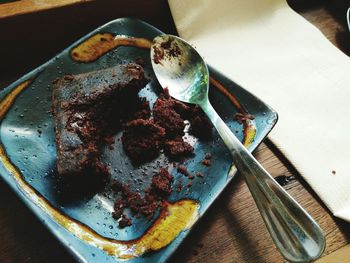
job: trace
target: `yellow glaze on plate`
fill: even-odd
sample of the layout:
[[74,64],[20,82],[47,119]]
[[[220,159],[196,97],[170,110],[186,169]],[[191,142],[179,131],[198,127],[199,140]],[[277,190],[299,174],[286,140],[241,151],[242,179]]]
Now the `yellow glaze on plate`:
[[246,120],[243,125],[244,125],[244,131],[243,129],[244,134],[244,138],[242,144],[246,147],[248,147],[253,141],[255,137],[256,133],[256,127],[253,121],[251,120]]
[[70,52],[72,59],[78,62],[82,62],[87,63],[94,61],[109,51],[120,46],[130,46],[149,49],[152,45],[152,41],[144,38],[136,38],[125,36],[115,36],[110,33],[99,33],[94,35],[80,44],[74,48]]
[[8,110],[12,105],[18,95],[26,88],[32,83],[33,79],[28,79],[20,84],[9,93],[0,103],[0,121],[3,119],[6,114]]

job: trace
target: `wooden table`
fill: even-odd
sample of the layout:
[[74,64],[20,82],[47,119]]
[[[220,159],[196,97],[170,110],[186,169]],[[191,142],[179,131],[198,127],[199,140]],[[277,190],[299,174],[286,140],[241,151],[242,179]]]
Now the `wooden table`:
[[[54,1],[55,10],[45,5],[39,13],[29,13],[41,8],[40,1],[23,0],[24,6],[18,6],[15,11],[11,5],[20,5],[22,1],[12,2],[0,7],[0,50],[0,87],[4,87],[22,75],[50,58],[77,39],[103,23],[122,16],[134,16],[142,19],[169,33],[176,33],[166,1],[159,0],[139,1],[135,0],[127,1],[108,0],[104,1],[82,1],[76,0]],[[248,190],[241,177],[237,177],[226,189],[170,260],[170,262],[284,262],[272,242]],[[0,212],[0,262],[74,262],[73,258],[66,251],[42,225],[38,219],[25,207],[4,183],[0,180],[0,198],[2,205]],[[267,139],[255,152],[255,156],[274,177],[285,178],[287,182],[284,188],[316,219],[326,233],[327,245],[323,258],[318,262],[350,262],[350,224],[333,217],[296,171],[273,146]],[[328,39],[346,53],[350,55],[350,38],[345,29],[345,3],[340,1],[292,0],[291,6],[320,29]],[[36,6],[23,15],[32,1]],[[65,5],[74,1],[75,5]]]

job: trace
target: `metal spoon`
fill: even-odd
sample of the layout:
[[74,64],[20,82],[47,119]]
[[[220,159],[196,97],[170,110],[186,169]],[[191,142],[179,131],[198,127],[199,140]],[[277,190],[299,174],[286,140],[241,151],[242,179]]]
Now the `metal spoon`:
[[207,115],[217,130],[232,155],[234,163],[239,171],[243,175],[260,212],[275,244],[280,251],[284,258],[292,262],[308,262],[321,256],[325,246],[325,237],[320,227],[304,209],[282,188],[239,141],[216,112],[208,100],[209,76],[207,65],[199,54],[190,44],[175,36],[169,35],[162,35],[154,38],[151,50],[151,61],[156,77],[163,88],[167,87],[171,96],[181,101],[199,105]]

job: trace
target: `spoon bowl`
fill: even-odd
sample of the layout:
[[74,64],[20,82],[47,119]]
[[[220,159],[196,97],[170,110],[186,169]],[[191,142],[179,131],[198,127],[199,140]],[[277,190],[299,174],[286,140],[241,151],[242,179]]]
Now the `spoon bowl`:
[[178,100],[199,105],[209,118],[223,140],[231,154],[234,163],[238,170],[244,178],[275,244],[285,259],[291,262],[309,262],[320,257],[325,247],[325,237],[320,227],[304,209],[283,189],[240,142],[216,112],[208,100],[209,76],[208,69],[203,59],[191,45],[176,36],[162,35],[155,38],[151,50],[151,60],[155,75],[163,88],[168,88],[170,95]]
[[188,44],[178,37],[169,35],[162,35],[155,38],[151,51],[152,64],[158,80],[162,87],[167,87],[171,93],[171,96],[186,103],[200,104],[207,100],[208,98],[209,76],[208,67],[199,54],[194,48],[188,48]]

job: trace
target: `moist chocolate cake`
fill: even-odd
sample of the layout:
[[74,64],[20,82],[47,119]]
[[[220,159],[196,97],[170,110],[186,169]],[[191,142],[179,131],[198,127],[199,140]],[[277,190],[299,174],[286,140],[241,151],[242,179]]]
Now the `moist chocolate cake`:
[[180,112],[176,111],[175,107],[175,100],[164,96],[160,96],[155,103],[152,111],[155,122],[165,128],[167,138],[173,138],[179,136],[184,136],[184,127],[185,129],[184,119],[181,117]]
[[152,111],[155,122],[166,129],[166,137],[170,139],[184,135],[184,129],[185,127],[184,120],[190,120],[191,126],[190,133],[194,135],[200,139],[207,140],[212,139],[212,125],[202,110],[197,106],[186,104],[172,98],[171,98],[167,89],[166,88],[162,94],[159,97],[154,105]]
[[[120,121],[130,115],[130,109],[135,110],[136,105],[143,105],[137,95],[138,91],[149,81],[145,77],[143,68],[139,65],[134,63],[129,63],[102,70],[76,75],[69,75],[54,81],[52,99],[53,103],[52,108],[55,121],[55,130],[57,153],[57,170],[60,181],[64,186],[63,190],[67,187],[75,192],[83,193],[94,191],[104,185],[109,173],[106,165],[101,162],[101,145],[105,138],[113,134],[120,125]],[[141,107],[142,114],[147,116],[147,111]]]
[[[149,105],[146,100],[139,104],[140,110],[135,114],[129,118],[130,122],[125,126],[125,130],[122,137],[123,147],[126,154],[131,160],[133,164],[138,165],[151,160],[158,156],[160,148],[163,148],[166,156],[173,160],[180,160],[192,155],[194,150],[192,146],[183,140],[185,125],[185,120],[189,120],[191,124],[190,133],[195,135],[200,139],[210,139],[212,135],[212,126],[202,111],[199,107],[183,103],[172,98],[169,94],[167,88],[160,95],[154,104],[152,111],[152,119],[150,119]],[[142,107],[147,108],[147,110],[142,109]],[[146,107],[141,105],[147,104]]]
[[125,130],[122,136],[122,141],[124,150],[135,165],[139,164],[143,162],[149,161],[156,157],[159,153],[160,147],[162,144],[163,139],[165,135],[165,129],[158,125],[152,120],[137,119],[131,121],[126,124]]
[[181,137],[179,137],[172,140],[169,140],[165,141],[164,146],[165,154],[171,159],[177,160],[181,160],[182,158],[191,156],[194,152],[194,148],[188,143],[184,141]]
[[159,172],[152,177],[152,186],[151,184],[152,189],[156,194],[160,196],[165,197],[171,194],[172,190],[170,185],[173,180],[173,176],[169,174],[168,170],[164,168],[161,168]]

